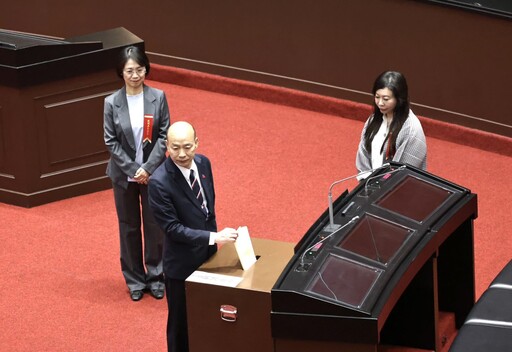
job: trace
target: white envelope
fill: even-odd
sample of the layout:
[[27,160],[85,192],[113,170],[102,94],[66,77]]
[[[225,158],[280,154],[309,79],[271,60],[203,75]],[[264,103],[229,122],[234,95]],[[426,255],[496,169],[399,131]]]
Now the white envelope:
[[237,239],[234,243],[238,256],[242,266],[243,270],[247,270],[257,261],[247,227],[243,226],[238,228],[238,235]]

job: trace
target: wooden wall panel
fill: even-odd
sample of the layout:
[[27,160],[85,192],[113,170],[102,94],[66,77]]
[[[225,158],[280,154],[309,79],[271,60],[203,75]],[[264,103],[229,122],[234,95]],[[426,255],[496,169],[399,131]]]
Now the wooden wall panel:
[[3,116],[2,122],[7,122],[3,134],[7,137],[2,139],[5,168],[0,169],[0,201],[29,207],[77,195],[109,188],[112,185],[105,172],[109,156],[103,141],[103,99],[123,84],[113,71],[105,71],[83,77],[58,81],[21,90],[2,87],[0,92]]
[[0,104],[0,174],[6,172],[6,163],[5,158],[6,160],[5,151],[6,135],[6,131],[3,125],[4,125],[4,120],[5,120],[3,107]]
[[0,189],[5,186],[12,183],[15,178],[15,170],[13,166],[13,162],[17,156],[16,150],[18,146],[17,136],[12,134],[12,130],[14,126],[19,125],[20,120],[9,118],[12,116],[12,112],[9,108],[9,103],[7,97],[13,89],[7,89],[0,87]]
[[[82,33],[81,38],[69,38],[66,42],[2,31],[2,40],[9,40],[18,45],[14,48],[1,46],[0,81],[0,198],[0,202],[30,207],[62,199],[106,189],[112,185],[105,173],[109,155],[103,140],[103,114],[104,98],[125,84],[116,74],[115,67],[120,50],[127,45],[144,46],[143,41],[124,28],[119,27],[94,33]],[[31,59],[30,64],[21,63],[17,60],[8,61],[9,57]],[[34,55],[34,48],[45,48],[44,55]],[[28,40],[37,44],[27,45]],[[52,54],[51,59],[45,54]]]
[[[67,172],[75,167],[108,159],[108,155],[103,140],[103,99],[113,91],[102,89],[106,87],[97,86],[93,91],[84,92],[80,90],[70,91],[34,99],[35,107],[35,121],[38,132],[38,145],[40,152],[40,165],[41,176],[45,177],[49,174],[55,175],[62,172]],[[93,92],[100,89],[99,93]]]
[[[436,4],[428,1],[398,0],[327,0],[314,2],[310,0],[266,0],[254,1],[227,0],[220,2],[169,0],[159,0],[143,5],[133,0],[102,2],[95,0],[85,2],[20,0],[9,4],[11,10],[0,13],[0,23],[6,28],[66,37],[122,26],[143,39],[153,62],[297,89],[371,104],[370,91],[374,78],[387,68],[401,71],[408,77],[413,108],[420,115],[512,137],[512,115],[508,106],[509,83],[512,79],[510,40],[512,36],[512,20],[505,18]],[[104,14],[109,16],[98,16],[98,8]],[[68,16],[78,12],[80,16]]]

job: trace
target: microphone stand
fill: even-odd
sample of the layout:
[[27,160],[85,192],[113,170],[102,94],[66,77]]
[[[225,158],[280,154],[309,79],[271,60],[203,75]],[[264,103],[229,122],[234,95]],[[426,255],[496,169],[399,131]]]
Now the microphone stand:
[[[380,175],[376,175],[378,176],[372,176],[367,178],[365,182],[365,188],[364,186],[365,192],[365,194],[368,194],[368,189],[369,181],[376,178],[380,177]],[[406,165],[402,165],[396,169],[390,171],[386,174],[390,174],[389,175],[394,173],[405,169],[406,167]]]
[[346,181],[361,176],[370,172],[370,174],[378,170],[389,166],[391,164],[387,163],[381,166],[381,167],[360,172],[360,173],[345,178],[334,182],[330,185],[328,193],[329,218],[329,224],[323,229],[327,232],[333,232],[340,228],[341,225],[337,224],[334,224],[333,204],[332,193],[333,187]]
[[342,226],[338,224],[334,224],[333,203],[332,195],[332,191],[334,187],[335,186],[342,183],[346,181],[357,177],[368,172],[369,171],[365,171],[359,173],[334,182],[330,185],[328,193],[328,197],[329,217],[329,224],[325,227],[325,231],[330,232],[334,232]]
[[[304,267],[304,258],[307,252],[314,248],[317,245],[325,241],[331,237],[338,231],[351,224],[358,220],[361,217],[357,216],[354,216],[351,220],[344,225],[343,226],[339,225],[338,224],[339,229],[338,230],[333,232],[319,241],[315,243],[311,246],[306,249],[302,254],[300,258],[300,265],[303,269]],[[308,269],[304,270],[307,271],[307,270]]]

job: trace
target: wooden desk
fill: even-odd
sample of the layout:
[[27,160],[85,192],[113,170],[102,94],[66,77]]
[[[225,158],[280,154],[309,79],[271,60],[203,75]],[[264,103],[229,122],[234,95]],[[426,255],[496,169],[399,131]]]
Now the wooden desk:
[[0,202],[26,207],[32,207],[54,201],[110,188],[112,183],[105,173],[109,155],[103,140],[103,99],[124,84],[116,74],[115,67],[119,53],[124,46],[135,45],[143,48],[143,41],[123,28],[118,28],[83,36],[61,40],[9,32],[3,33],[2,41],[11,40],[11,47],[0,46]]

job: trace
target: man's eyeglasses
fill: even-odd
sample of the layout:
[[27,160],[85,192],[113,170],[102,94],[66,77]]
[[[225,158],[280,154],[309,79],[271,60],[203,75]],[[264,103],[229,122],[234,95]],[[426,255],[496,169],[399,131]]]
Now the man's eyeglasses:
[[140,67],[136,69],[126,69],[122,71],[129,77],[133,76],[134,73],[137,73],[138,76],[141,76],[145,74],[146,72],[146,68],[144,67]]

